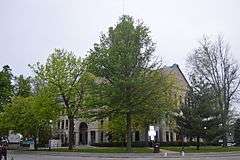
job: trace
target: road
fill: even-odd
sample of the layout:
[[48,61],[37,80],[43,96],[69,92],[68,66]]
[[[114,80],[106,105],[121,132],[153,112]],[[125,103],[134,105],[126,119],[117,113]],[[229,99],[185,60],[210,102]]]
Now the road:
[[157,160],[161,159],[168,160],[240,160],[240,153],[228,153],[206,154],[187,154],[183,157],[178,154],[170,154],[166,157],[163,156],[163,154],[113,154],[109,154],[87,153],[71,153],[57,152],[59,153],[53,152],[35,152],[33,151],[29,152],[9,151],[8,156],[8,160],[12,160],[13,157],[14,159],[15,160]]

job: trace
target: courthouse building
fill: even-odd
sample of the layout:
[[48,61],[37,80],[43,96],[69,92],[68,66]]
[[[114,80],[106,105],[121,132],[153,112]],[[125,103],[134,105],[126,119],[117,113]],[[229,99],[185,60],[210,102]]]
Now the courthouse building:
[[[95,143],[108,142],[109,138],[107,132],[105,131],[103,126],[107,123],[107,120],[96,121],[94,122],[90,122],[86,119],[75,119],[74,134],[74,140],[75,146],[84,145],[89,145],[93,143]],[[189,87],[189,85],[185,77],[177,64],[173,64],[172,66],[163,68],[165,73],[170,75],[175,78],[178,87],[176,87],[176,93],[174,93],[174,98],[178,99],[178,104],[184,103],[186,93]],[[164,120],[157,124],[153,124],[154,128],[156,132],[155,140],[159,141],[160,142],[171,142],[178,141],[179,137],[175,131],[173,126],[168,124],[169,123],[165,120]],[[69,141],[68,131],[69,129],[69,122],[67,118],[67,116],[61,116],[59,119],[58,123],[54,130],[54,135],[61,140],[62,144],[63,145],[67,145]],[[134,131],[132,137],[132,141],[135,142],[140,141],[144,141],[145,134],[144,131]]]

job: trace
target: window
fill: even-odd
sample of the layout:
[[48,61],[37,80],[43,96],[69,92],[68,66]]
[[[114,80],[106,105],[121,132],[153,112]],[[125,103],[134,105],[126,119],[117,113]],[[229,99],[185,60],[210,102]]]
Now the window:
[[62,120],[61,127],[61,129],[64,129],[64,120]]
[[95,131],[92,131],[90,132],[91,136],[91,143],[95,143],[96,136]]
[[135,134],[135,139],[136,143],[138,141],[140,141],[140,136],[139,131],[136,131]]
[[103,125],[104,121],[102,119],[100,122],[101,127],[103,127]]
[[65,135],[61,134],[61,141],[63,145],[64,143],[64,136]]
[[65,127],[67,131],[68,129],[68,120],[66,120],[66,122]]
[[58,124],[58,129],[60,129],[60,123],[61,123],[59,119]]
[[167,130],[166,135],[166,142],[169,142],[169,132]]
[[155,140],[159,141],[157,140],[159,140],[158,134],[159,136],[159,132],[157,130],[156,133]]
[[162,140],[163,142],[162,137],[163,139],[161,129],[159,129],[159,141],[162,142]]
[[104,136],[102,131],[101,134],[100,141],[103,142],[103,136]]
[[176,134],[176,140],[178,141],[182,141],[181,136],[180,134]]
[[170,137],[172,143],[173,141],[173,132],[170,132]]

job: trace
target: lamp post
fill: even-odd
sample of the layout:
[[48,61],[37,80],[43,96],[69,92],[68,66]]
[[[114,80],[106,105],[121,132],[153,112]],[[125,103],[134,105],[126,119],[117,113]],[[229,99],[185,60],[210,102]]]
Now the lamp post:
[[[182,142],[181,146],[182,144],[181,152],[180,152],[183,157],[184,155],[184,130],[185,132],[184,128],[183,129],[181,126],[180,131],[181,136],[180,134],[181,138],[181,144]],[[180,114],[181,118],[183,116],[183,112],[181,110]]]
[[181,135],[182,139],[181,137],[182,141],[182,145],[181,152],[180,152],[183,157],[185,155],[184,150],[184,131],[183,129]]
[[204,129],[205,139],[205,143],[207,140],[207,127],[205,125],[203,129]]
[[50,126],[50,133],[49,146],[49,150],[51,150],[51,146],[52,132],[52,122],[53,122],[50,118],[49,122]]
[[[221,132],[222,132],[222,128],[223,124],[221,123],[217,126],[219,126]],[[223,136],[220,137],[222,138],[218,140],[220,141],[218,141],[219,143],[223,142]]]

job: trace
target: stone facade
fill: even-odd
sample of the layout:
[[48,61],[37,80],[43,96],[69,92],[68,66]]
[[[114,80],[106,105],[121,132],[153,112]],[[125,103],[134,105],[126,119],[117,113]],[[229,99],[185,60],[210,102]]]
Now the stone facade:
[[[103,128],[106,122],[107,124],[107,120],[104,121],[104,120],[92,122],[88,122],[88,120],[80,119],[75,119],[74,135],[75,139],[75,145],[77,146],[84,145],[88,145],[94,143],[108,142],[108,138],[109,138]],[[177,82],[176,91],[174,94],[174,98],[178,98],[179,99],[178,106],[180,103],[184,103],[185,97],[185,95],[189,86],[189,85],[182,72],[177,64],[175,64],[170,67],[164,67],[163,70],[165,73],[171,75],[175,80]],[[157,141],[164,142],[173,142],[179,140],[178,136],[174,131],[174,127],[171,128],[169,124],[165,121],[164,120],[157,124],[153,124],[154,128],[156,132],[155,140]],[[63,145],[67,145],[69,140],[68,137],[69,122],[66,116],[61,116],[59,119],[58,123],[54,130],[54,133],[55,137],[61,139]],[[132,137],[132,141],[144,141],[144,135],[145,135],[143,131],[134,131]]]

